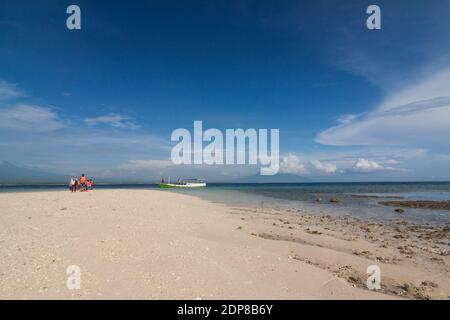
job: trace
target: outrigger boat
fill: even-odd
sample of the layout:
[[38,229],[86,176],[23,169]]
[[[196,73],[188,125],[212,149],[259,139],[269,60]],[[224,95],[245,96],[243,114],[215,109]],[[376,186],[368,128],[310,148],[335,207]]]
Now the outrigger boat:
[[205,181],[201,179],[184,179],[180,180],[179,179],[177,183],[170,183],[170,177],[168,183],[164,183],[164,181],[163,181],[159,184],[160,188],[189,188],[202,187],[206,187],[207,185]]

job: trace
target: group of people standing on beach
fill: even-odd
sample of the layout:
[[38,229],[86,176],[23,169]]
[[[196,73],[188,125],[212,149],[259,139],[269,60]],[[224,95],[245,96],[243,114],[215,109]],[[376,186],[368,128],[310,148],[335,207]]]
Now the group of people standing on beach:
[[81,192],[86,192],[90,190],[92,190],[93,183],[93,179],[87,179],[85,175],[86,174],[82,174],[80,178],[73,176],[72,177],[69,183],[69,188],[71,192],[75,192],[78,190]]

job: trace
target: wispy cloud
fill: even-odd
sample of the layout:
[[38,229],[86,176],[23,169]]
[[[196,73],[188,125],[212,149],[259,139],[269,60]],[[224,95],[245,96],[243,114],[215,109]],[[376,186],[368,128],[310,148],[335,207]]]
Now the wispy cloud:
[[136,129],[140,126],[136,124],[133,118],[122,114],[111,113],[109,114],[96,117],[89,117],[84,119],[84,123],[89,126],[95,126],[104,125],[113,127],[117,128],[132,129]]
[[18,88],[16,84],[14,84],[1,80],[0,81],[0,101],[3,100],[7,100],[17,98],[23,96],[23,94]]
[[49,108],[32,105],[21,104],[11,107],[0,109],[0,128],[4,128],[9,129],[25,131],[35,131],[40,132],[57,130],[64,126],[58,115],[53,110]]
[[[0,127],[0,150],[2,150],[2,158],[15,162],[31,165],[45,164],[54,172],[68,173],[76,170],[90,172],[98,176],[107,169],[111,172],[111,176],[118,175],[116,168],[123,163],[127,163],[131,159],[153,159],[165,157],[169,154],[167,141],[146,132],[122,131],[111,130],[107,128],[73,127],[67,126],[62,129],[55,131],[34,131],[24,130],[18,131]],[[137,167],[140,163],[131,163],[128,165]]]
[[[89,170],[94,171],[98,174],[109,172],[110,175],[114,175],[118,165],[133,159],[145,159],[166,156],[170,149],[167,141],[142,130],[110,130],[113,128],[134,129],[139,127],[131,117],[118,114],[111,114],[94,118],[87,118],[80,124],[77,120],[77,126],[72,125],[72,119],[64,117],[57,109],[28,103],[16,103],[13,99],[23,96],[14,86],[2,82],[1,93],[4,101],[0,107],[0,149],[3,157],[12,161],[36,166],[45,165],[50,171],[63,172],[78,170]],[[135,162],[128,164],[138,166],[144,163]]]
[[340,146],[397,145],[423,147],[436,146],[450,148],[450,100],[450,68],[412,86],[407,88],[393,95],[372,112],[363,115],[347,117],[345,121],[322,132],[315,137],[316,142],[327,145]]

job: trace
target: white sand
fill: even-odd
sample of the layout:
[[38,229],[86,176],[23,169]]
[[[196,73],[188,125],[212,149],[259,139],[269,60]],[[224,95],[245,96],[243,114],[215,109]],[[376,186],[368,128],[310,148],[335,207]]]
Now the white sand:
[[[330,232],[320,235],[310,233],[301,228],[291,229],[273,226],[275,216],[268,214],[251,212],[247,210],[235,210],[185,195],[155,190],[95,190],[88,193],[72,193],[62,191],[0,194],[0,299],[113,299],[117,298],[134,299],[348,299],[389,299],[395,296],[372,291],[348,281],[349,265],[365,277],[365,268],[375,262],[368,258],[353,254],[352,249],[375,251],[374,245],[364,240],[347,241],[342,234]],[[419,283],[432,277],[426,271],[409,264],[379,264],[384,272],[401,283],[408,282]],[[66,269],[70,264],[81,267],[81,290],[69,290],[66,286]],[[433,298],[449,298],[448,282],[443,281],[433,294]],[[264,234],[273,235],[275,229],[277,235],[294,236],[300,241],[275,241],[264,238]],[[392,252],[386,247],[386,254]]]

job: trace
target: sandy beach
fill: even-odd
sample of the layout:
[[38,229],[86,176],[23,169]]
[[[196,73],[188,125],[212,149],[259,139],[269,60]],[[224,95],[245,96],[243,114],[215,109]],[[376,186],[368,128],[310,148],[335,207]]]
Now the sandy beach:
[[[304,212],[226,206],[198,199],[192,196],[157,190],[96,190],[86,193],[72,193],[63,191],[10,193],[0,193],[0,299],[286,299],[450,299],[449,228],[415,225],[400,220],[395,224],[390,226],[367,222],[348,217],[315,216]],[[381,289],[376,292],[366,288],[366,268],[371,265],[379,265],[381,272]],[[66,270],[69,265],[79,266],[81,273],[81,289],[69,290],[66,285],[67,277]]]

